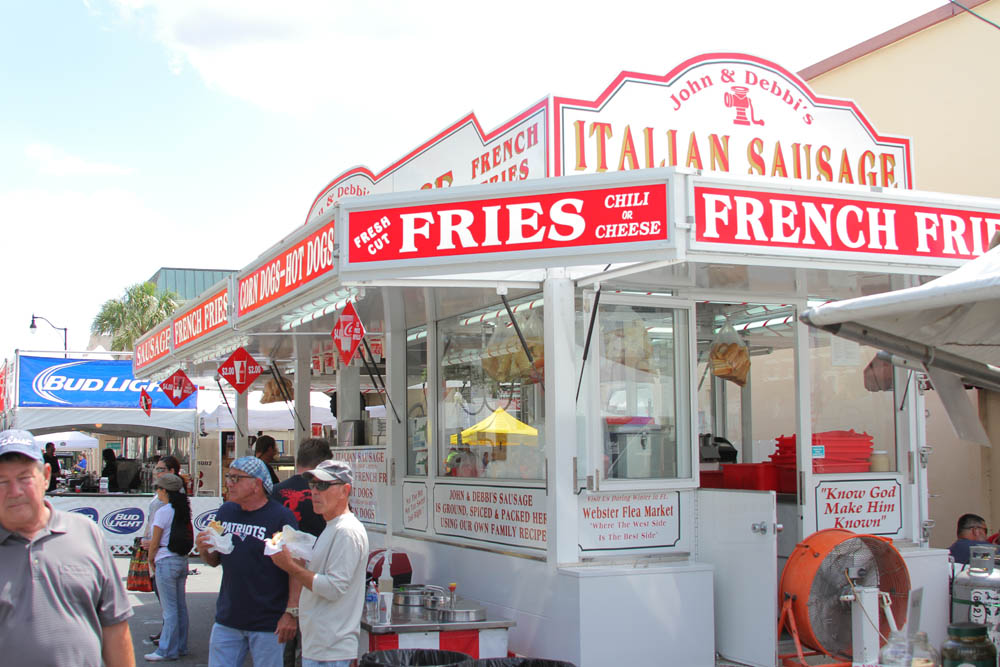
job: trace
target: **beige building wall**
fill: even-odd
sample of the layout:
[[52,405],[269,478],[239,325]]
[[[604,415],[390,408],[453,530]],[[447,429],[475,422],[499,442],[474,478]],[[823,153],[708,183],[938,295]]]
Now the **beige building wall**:
[[[1000,61],[1000,30],[950,4],[799,73],[818,94],[854,99],[878,131],[911,138],[915,189],[1000,198],[1000,170],[996,165],[1000,142],[1000,88],[997,84],[997,65]],[[1000,473],[1000,398],[994,395],[979,397],[980,410],[992,441],[996,446],[992,450],[956,439],[944,410],[934,391],[925,394],[928,414],[927,441],[934,449],[929,468],[930,515],[936,522],[931,545],[946,546],[954,539],[954,524],[963,512],[983,514],[994,531],[1000,518],[1000,488],[994,492],[989,481]],[[1000,25],[1000,0],[962,3],[984,17]]]

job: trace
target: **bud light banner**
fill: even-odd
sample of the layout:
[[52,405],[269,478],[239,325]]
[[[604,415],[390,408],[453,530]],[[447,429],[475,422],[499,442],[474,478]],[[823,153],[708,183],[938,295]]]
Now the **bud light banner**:
[[197,392],[175,407],[154,381],[134,379],[131,361],[69,359],[21,356],[20,362],[18,406],[24,407],[137,408],[140,404],[140,396],[144,389],[152,399],[152,409],[197,409]]

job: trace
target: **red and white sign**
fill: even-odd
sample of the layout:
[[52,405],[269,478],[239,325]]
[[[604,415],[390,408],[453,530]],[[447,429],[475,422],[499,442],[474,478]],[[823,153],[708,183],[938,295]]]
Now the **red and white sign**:
[[388,483],[387,462],[385,448],[357,447],[333,448],[333,458],[347,462],[351,465],[354,476],[350,499],[350,509],[360,521],[370,524],[385,525],[384,510],[390,500],[390,492]]
[[6,406],[7,368],[6,360],[0,370],[0,413],[5,412]]
[[174,346],[175,350],[194,342],[211,332],[227,324],[228,320],[228,286],[223,288],[172,319],[173,325]]
[[667,187],[662,183],[555,192],[461,202],[431,203],[388,209],[348,211],[346,251],[348,263],[387,262],[439,263],[442,257],[478,257],[483,255],[566,248],[576,250],[588,247],[598,252],[606,252],[609,245],[667,241]]
[[257,379],[263,370],[261,366],[244,347],[239,347],[218,367],[219,375],[225,379],[241,394]]
[[358,167],[341,174],[325,187],[311,205],[306,223],[312,222],[327,213],[340,200],[350,197],[477,184],[519,181],[547,176],[547,103],[544,99],[489,133],[484,133],[474,113],[469,114],[377,174],[364,167]]
[[288,295],[319,277],[331,271],[334,264],[334,224],[332,221],[270,259],[247,275],[239,278],[237,317],[243,317],[281,297]]
[[752,175],[897,188],[913,188],[909,139],[879,134],[853,101],[819,97],[802,80],[775,63],[744,54],[715,53],[689,59],[662,76],[623,71],[596,100],[553,97],[555,176],[669,166],[679,166],[740,176]]
[[403,482],[403,525],[406,529],[426,532],[428,525],[428,501],[427,484],[422,482]]
[[172,328],[169,321],[159,326],[143,336],[135,346],[135,352],[133,358],[133,372],[137,371],[164,357],[170,352]]
[[1000,229],[1000,211],[962,210],[931,205],[902,203],[874,197],[855,199],[818,193],[814,194],[696,186],[694,190],[695,204],[695,247],[711,244],[738,246],[741,252],[787,253],[789,249],[819,251],[829,254],[858,253],[926,259],[969,259],[981,255],[988,246],[989,239]]
[[365,334],[365,328],[352,302],[348,302],[340,314],[331,333],[342,362],[345,366],[350,364]]
[[896,478],[870,480],[822,480],[815,487],[817,530],[836,528],[850,530],[860,534],[885,535],[889,536],[898,535],[902,528],[902,486]]
[[681,539],[680,520],[680,493],[675,491],[592,493],[580,497],[578,518],[579,544],[581,551],[613,551],[625,549],[663,548],[677,547]]
[[508,546],[518,546],[537,549],[547,549],[547,515],[544,489],[511,487],[496,487],[439,483],[433,487],[435,532],[440,535],[448,535]]
[[175,406],[179,404],[196,391],[196,387],[190,379],[182,369],[178,369],[176,372],[160,383],[161,388],[168,398]]
[[140,394],[139,401],[140,407],[147,416],[147,417],[151,415],[152,403],[152,399],[150,395],[147,391],[145,387],[143,387]]

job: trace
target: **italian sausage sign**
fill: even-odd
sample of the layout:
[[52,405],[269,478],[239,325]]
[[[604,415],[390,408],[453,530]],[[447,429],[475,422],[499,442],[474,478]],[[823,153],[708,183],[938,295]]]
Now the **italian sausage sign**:
[[657,183],[644,185],[633,184],[460,201],[438,202],[365,210],[348,210],[346,232],[342,245],[347,264],[359,268],[386,263],[393,266],[440,264],[442,260],[467,261],[506,259],[557,252],[579,254],[598,253],[629,248],[636,244],[667,241],[667,184]]

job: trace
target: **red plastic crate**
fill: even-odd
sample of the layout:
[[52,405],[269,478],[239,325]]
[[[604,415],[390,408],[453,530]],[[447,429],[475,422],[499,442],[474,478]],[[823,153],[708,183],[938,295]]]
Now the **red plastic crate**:
[[731,489],[777,490],[778,482],[778,473],[773,463],[744,463],[742,464],[723,464],[722,468],[724,488]]
[[700,488],[725,488],[723,478],[723,472],[720,470],[708,470],[704,471],[700,471]]
[[795,467],[780,466],[776,466],[778,477],[777,491],[780,493],[791,493],[793,494],[797,492],[797,472]]

